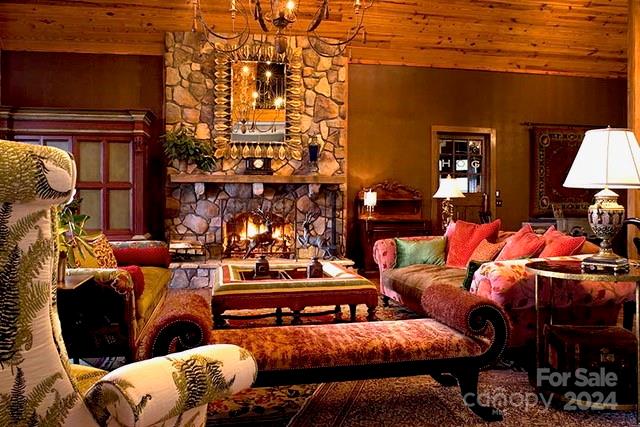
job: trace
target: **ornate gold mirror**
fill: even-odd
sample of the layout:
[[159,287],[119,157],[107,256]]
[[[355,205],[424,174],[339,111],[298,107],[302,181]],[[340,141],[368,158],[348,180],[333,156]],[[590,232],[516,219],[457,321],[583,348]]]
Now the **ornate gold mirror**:
[[256,41],[229,55],[216,57],[215,62],[215,106],[214,125],[216,133],[214,138],[215,148],[215,156],[234,159],[260,157],[284,160],[289,159],[301,160],[302,156],[300,128],[300,110],[302,106],[303,89],[301,71],[302,65],[301,48],[289,48],[285,53],[277,54],[273,45]]

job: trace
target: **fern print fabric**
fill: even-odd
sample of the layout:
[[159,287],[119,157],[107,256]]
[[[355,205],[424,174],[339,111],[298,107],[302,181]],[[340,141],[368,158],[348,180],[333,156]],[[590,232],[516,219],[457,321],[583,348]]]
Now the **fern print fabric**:
[[[56,277],[58,256],[54,218],[57,206],[71,199],[75,182],[75,165],[69,155],[62,150],[0,140],[0,426],[24,427],[69,426],[201,426],[206,422],[206,404],[211,400],[249,387],[255,379],[256,365],[251,355],[239,347],[228,345],[213,345],[125,366],[101,377],[103,372],[83,373],[78,384],[74,380],[63,341],[56,309]],[[87,382],[98,381],[85,393]]]
[[0,141],[0,425],[25,426],[72,425],[95,425],[95,420],[84,404],[67,371],[68,363],[62,342],[53,322],[57,253],[52,217],[52,209],[71,198],[74,185],[75,171],[73,162],[68,154],[57,149]]

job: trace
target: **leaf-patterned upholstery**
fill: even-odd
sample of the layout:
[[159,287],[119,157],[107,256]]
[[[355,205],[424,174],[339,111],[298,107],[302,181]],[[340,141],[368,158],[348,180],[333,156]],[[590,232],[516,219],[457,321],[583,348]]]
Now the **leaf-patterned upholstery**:
[[[0,140],[0,425],[27,426],[53,425],[80,426],[110,425],[137,426],[158,424],[166,421],[168,425],[204,425],[208,400],[250,387],[256,375],[255,361],[245,349],[229,345],[209,346],[125,366],[101,377],[105,372],[71,369],[61,335],[56,308],[57,252],[55,237],[55,209],[72,197],[75,181],[75,164],[68,154],[55,148],[35,146]],[[127,385],[118,393],[107,392],[113,384]],[[89,384],[76,382],[74,374]],[[83,393],[92,380],[96,383]]]

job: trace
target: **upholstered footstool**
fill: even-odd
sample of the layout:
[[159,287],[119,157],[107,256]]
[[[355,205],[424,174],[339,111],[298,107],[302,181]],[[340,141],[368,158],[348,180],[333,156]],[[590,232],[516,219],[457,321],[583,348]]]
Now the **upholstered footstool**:
[[[323,263],[323,278],[306,278],[306,264],[291,262],[271,265],[271,277],[254,279],[253,265],[245,263],[227,263],[218,270],[212,291],[211,302],[213,317],[216,328],[225,326],[227,318],[231,319],[254,318],[258,316],[224,315],[225,310],[265,309],[275,308],[276,324],[282,324],[282,317],[287,314],[281,308],[288,308],[293,318],[292,324],[301,324],[301,316],[308,315],[302,312],[306,307],[317,306],[337,306],[332,312],[338,317],[342,314],[338,306],[347,304],[350,308],[351,321],[355,321],[357,304],[365,304],[368,308],[368,320],[374,320],[378,301],[377,287],[367,279],[335,263],[329,262]],[[273,316],[270,314],[259,317]]]
[[170,290],[159,314],[145,327],[141,333],[140,343],[136,350],[135,359],[142,360],[177,352],[208,344],[210,340],[212,326],[211,311],[207,298],[200,292],[192,290]]

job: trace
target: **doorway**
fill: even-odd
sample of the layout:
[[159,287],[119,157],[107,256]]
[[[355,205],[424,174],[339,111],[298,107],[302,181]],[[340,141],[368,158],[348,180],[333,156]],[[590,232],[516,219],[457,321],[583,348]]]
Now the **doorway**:
[[[460,219],[475,223],[495,217],[496,165],[495,159],[496,147],[496,129],[488,128],[452,126],[433,126],[431,134],[431,195],[437,191],[441,180],[450,175],[455,180],[459,188],[464,194],[465,198],[451,200],[455,209],[454,219]],[[440,199],[431,199],[431,218],[434,232],[442,230],[442,208]]]

